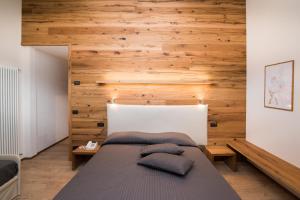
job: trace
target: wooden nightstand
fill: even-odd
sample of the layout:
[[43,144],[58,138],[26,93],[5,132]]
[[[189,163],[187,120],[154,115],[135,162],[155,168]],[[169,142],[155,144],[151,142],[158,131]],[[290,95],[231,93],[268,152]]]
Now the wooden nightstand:
[[99,151],[100,147],[100,145],[97,145],[96,149],[94,150],[87,150],[83,148],[85,147],[81,146],[78,147],[72,151],[72,170],[75,170],[77,167],[79,158],[84,156],[85,157],[90,157],[97,153]]
[[206,146],[205,149],[205,153],[210,161],[213,163],[214,163],[214,158],[218,156],[221,157],[226,157],[225,163],[234,171],[237,171],[237,157],[235,152],[228,147],[226,146]]

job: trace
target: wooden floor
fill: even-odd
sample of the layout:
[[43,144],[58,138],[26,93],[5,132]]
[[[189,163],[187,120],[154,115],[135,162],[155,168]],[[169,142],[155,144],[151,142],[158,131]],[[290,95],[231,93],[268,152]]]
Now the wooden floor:
[[[30,160],[26,160],[22,161],[22,169],[21,180],[22,194],[20,199],[33,200],[45,200],[52,199],[55,195],[77,172],[71,170],[71,163],[68,159],[68,142],[65,140],[41,153],[37,156]],[[217,162],[216,167],[225,178],[237,192],[243,200],[296,200],[297,198],[284,189],[259,171],[247,162],[238,162],[239,172],[233,172],[222,162]]]
[[28,200],[48,200],[53,198],[58,192],[76,173],[76,171],[72,171],[71,167],[71,163],[68,159],[68,142],[69,141],[65,140],[48,149],[38,155],[32,159],[28,160],[23,160],[21,164],[21,199]]

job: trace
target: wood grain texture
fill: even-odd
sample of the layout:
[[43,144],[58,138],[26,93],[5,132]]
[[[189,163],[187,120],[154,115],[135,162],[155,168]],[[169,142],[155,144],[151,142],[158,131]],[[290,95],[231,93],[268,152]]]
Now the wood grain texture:
[[240,153],[244,156],[251,162],[269,176],[284,187],[285,187],[293,193],[300,199],[300,169],[293,165],[279,158],[247,141],[243,139],[238,139],[234,141],[231,141],[228,145],[232,148]]
[[209,105],[209,120],[217,120],[219,126],[215,128],[208,128],[208,134],[209,144],[224,144],[233,138],[241,138],[245,137],[246,38],[245,15],[245,0],[122,0],[27,0],[23,0],[22,33],[22,45],[70,45],[70,83],[80,80],[80,85],[70,85],[70,110],[78,110],[78,114],[70,115],[70,127],[73,147],[79,145],[90,139],[101,141],[106,137],[106,127],[97,127],[97,123],[102,122],[106,125],[106,103],[114,97],[118,103],[139,104],[196,104],[200,98]]

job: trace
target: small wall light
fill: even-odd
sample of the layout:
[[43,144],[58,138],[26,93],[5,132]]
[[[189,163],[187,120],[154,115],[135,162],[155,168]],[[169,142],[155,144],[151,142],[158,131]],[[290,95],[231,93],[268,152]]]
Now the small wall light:
[[111,101],[110,99],[110,104],[111,108],[116,109],[118,106],[119,105],[115,103],[117,102],[114,101],[116,101],[116,97],[112,97]]
[[204,103],[204,99],[202,98],[200,99],[199,100],[199,104],[203,105]]
[[113,97],[111,100],[111,103],[114,104],[115,104],[115,99],[117,98]]

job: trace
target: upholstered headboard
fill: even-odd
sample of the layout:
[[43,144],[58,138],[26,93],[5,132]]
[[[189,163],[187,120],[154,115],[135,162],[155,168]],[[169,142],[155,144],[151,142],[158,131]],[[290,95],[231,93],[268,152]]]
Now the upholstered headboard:
[[197,144],[202,145],[207,145],[207,119],[208,105],[129,105],[111,104],[107,104],[108,131],[108,135],[114,132],[125,131],[137,131],[153,133],[164,132],[180,132],[188,134]]

